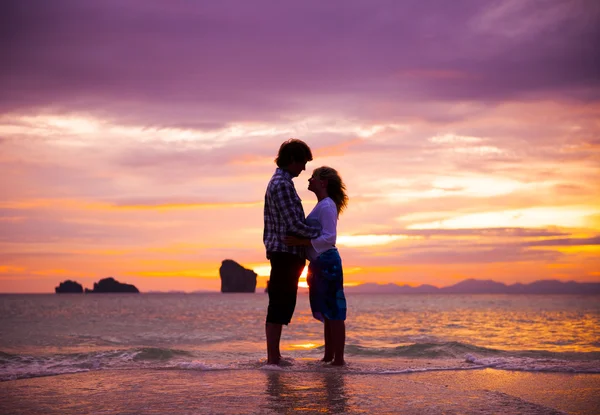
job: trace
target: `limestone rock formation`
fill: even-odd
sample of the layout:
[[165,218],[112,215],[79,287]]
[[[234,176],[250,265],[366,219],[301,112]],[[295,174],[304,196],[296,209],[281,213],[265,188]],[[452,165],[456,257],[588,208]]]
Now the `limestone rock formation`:
[[70,280],[66,280],[66,281],[60,283],[59,286],[55,287],[55,293],[83,293],[83,288],[81,284],[80,284],[75,281]]
[[101,279],[98,283],[94,283],[94,287],[93,290],[85,289],[85,293],[139,293],[139,291],[134,285],[117,282],[114,278],[110,277],[109,278]]
[[227,259],[223,261],[219,270],[221,281],[221,293],[254,293],[256,288],[257,280],[257,275],[254,271],[245,268],[233,260]]

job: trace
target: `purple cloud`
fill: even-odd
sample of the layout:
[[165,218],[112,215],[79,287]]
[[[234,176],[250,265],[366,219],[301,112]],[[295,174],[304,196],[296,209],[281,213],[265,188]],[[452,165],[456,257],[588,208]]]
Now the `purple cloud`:
[[600,235],[595,237],[587,238],[570,238],[552,239],[536,241],[529,242],[525,242],[520,245],[525,246],[577,246],[596,245],[600,245]]
[[[417,102],[473,100],[482,102],[539,97],[560,96],[596,101],[600,98],[595,43],[600,36],[600,10],[594,2],[575,2],[564,8],[559,0],[546,2],[541,10],[538,2],[497,2],[492,4],[475,1],[394,2],[347,1],[342,4],[314,1],[279,3],[263,1],[188,2],[128,1],[83,2],[72,0],[47,1],[9,1],[3,6],[6,64],[0,70],[0,112],[24,112],[37,110],[90,112],[134,123],[165,125],[218,126],[233,120],[274,120],[286,113],[314,113],[337,106],[364,118],[397,113],[397,107]],[[393,109],[385,110],[373,104],[388,102]]]
[[550,230],[535,228],[502,228],[461,229],[398,229],[388,232],[373,232],[373,234],[386,235],[401,235],[422,236],[427,238],[434,237],[476,236],[486,237],[519,238],[531,238],[559,236],[565,236],[570,234],[563,231]]
[[[548,250],[529,250],[514,244],[503,244],[495,246],[488,244],[481,246],[473,244],[459,244],[455,242],[437,243],[408,247],[398,247],[385,250],[379,249],[376,262],[377,266],[425,265],[448,264],[471,264],[512,263],[533,261],[546,262],[555,261],[565,256],[560,252]],[[373,262],[368,252],[363,249],[343,248],[342,253],[351,264],[361,264]],[[386,255],[381,255],[383,251]]]

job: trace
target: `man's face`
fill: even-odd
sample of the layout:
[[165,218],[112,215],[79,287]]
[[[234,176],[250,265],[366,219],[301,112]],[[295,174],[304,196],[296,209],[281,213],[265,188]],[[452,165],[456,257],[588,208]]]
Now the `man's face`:
[[294,177],[298,177],[301,173],[301,172],[305,170],[307,162],[305,161],[294,161],[289,165],[287,170],[288,170],[290,174]]

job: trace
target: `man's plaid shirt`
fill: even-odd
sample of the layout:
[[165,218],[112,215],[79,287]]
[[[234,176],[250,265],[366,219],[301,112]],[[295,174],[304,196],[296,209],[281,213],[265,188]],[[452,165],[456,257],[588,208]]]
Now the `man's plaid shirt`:
[[263,239],[268,259],[270,252],[288,252],[305,258],[304,247],[300,246],[288,246],[283,243],[282,239],[287,235],[293,234],[293,235],[312,239],[319,236],[321,230],[310,227],[305,223],[305,216],[301,201],[295,189],[290,173],[278,167],[268,184],[265,196],[264,211],[264,228]]

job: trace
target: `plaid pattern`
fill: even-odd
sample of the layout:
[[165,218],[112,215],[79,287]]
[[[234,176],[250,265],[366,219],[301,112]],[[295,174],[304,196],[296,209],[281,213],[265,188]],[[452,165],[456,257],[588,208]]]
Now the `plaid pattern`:
[[264,211],[264,225],[263,240],[267,253],[267,258],[269,258],[269,252],[287,252],[297,255],[303,259],[305,256],[304,247],[300,246],[287,246],[281,240],[288,234],[312,239],[318,237],[320,233],[320,229],[309,227],[305,222],[305,216],[301,201],[296,191],[290,173],[278,167],[268,184],[265,196]]

